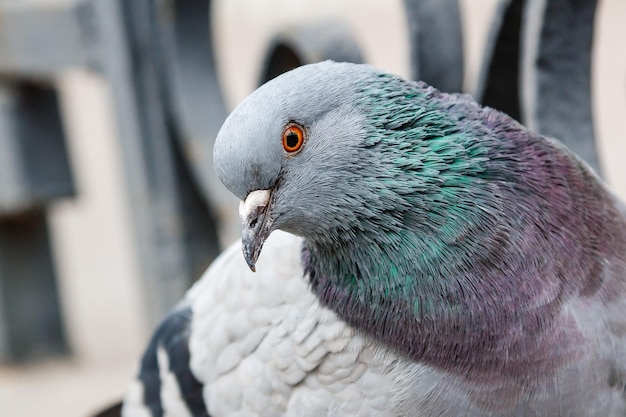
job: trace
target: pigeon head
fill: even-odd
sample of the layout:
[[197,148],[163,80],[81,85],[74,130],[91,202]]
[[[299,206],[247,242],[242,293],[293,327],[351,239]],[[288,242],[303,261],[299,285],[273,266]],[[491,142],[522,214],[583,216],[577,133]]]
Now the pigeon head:
[[[297,68],[263,85],[235,108],[223,125],[216,140],[214,157],[217,174],[228,189],[241,199],[240,212],[243,223],[242,237],[244,256],[253,270],[264,241],[273,230],[279,229],[304,237],[311,247],[324,248],[336,258],[344,252],[346,262],[354,261],[354,247],[381,249],[396,263],[403,262],[408,248],[420,253],[426,262],[440,263],[451,242],[473,228],[489,226],[501,203],[488,188],[486,178],[495,174],[502,180],[518,175],[499,164],[488,167],[484,162],[501,152],[502,141],[497,140],[480,119],[480,107],[463,96],[446,95],[423,83],[407,81],[369,66],[328,61]],[[378,258],[378,253],[362,253],[363,262]],[[357,267],[375,274],[376,265],[363,264]],[[481,248],[468,248],[467,257]],[[447,253],[451,259],[458,259],[457,253]]]
[[248,264],[253,268],[264,241],[272,230],[280,229],[314,240],[326,240],[334,238],[353,217],[353,211],[361,205],[364,197],[354,190],[362,168],[361,153],[367,133],[367,115],[354,100],[359,94],[360,83],[376,74],[371,67],[324,62],[299,68],[278,77],[262,86],[234,109],[221,128],[216,141],[214,152],[216,170],[220,179],[229,190],[242,200],[240,211],[244,228],[243,232],[244,252]]
[[[243,251],[249,266],[253,269],[264,242],[271,231],[279,229],[304,237],[311,246],[322,247],[335,254],[343,251],[350,262],[354,255],[350,250],[356,243],[371,248],[381,248],[394,258],[402,258],[401,248],[416,248],[424,257],[437,260],[446,243],[465,233],[472,224],[489,225],[490,206],[498,205],[489,190],[476,184],[483,180],[485,154],[493,150],[473,138],[480,135],[487,136],[485,127],[471,119],[478,114],[479,106],[463,97],[445,95],[423,83],[407,81],[369,66],[328,61],[301,67],[284,74],[263,85],[234,109],[219,132],[214,149],[216,173],[228,189],[241,199],[240,212],[243,222]],[[472,200],[483,199],[483,211],[475,210]],[[363,259],[376,258],[377,254],[363,254]],[[368,270],[371,265],[360,265]]]

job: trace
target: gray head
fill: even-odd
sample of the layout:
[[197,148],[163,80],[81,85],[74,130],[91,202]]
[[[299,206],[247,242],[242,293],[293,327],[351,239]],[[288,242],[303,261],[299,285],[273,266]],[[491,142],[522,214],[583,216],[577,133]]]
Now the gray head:
[[246,259],[253,269],[263,243],[271,231],[280,229],[312,239],[338,229],[331,219],[345,219],[350,216],[349,210],[331,202],[352,197],[341,192],[341,184],[357,170],[359,146],[365,136],[365,116],[354,101],[359,92],[359,81],[378,74],[371,66],[323,62],[298,68],[280,76],[262,86],[235,108],[222,126],[215,144],[214,157],[217,174],[226,187],[243,201],[240,212],[244,223],[243,240]]

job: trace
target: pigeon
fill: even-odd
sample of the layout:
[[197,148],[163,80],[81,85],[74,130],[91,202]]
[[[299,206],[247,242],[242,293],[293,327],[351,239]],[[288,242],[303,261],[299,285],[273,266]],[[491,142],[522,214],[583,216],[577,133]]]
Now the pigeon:
[[327,61],[299,67],[262,85],[231,112],[217,136],[214,153],[217,176],[241,202],[242,239],[221,255],[158,328],[143,357],[137,378],[132,382],[124,404],[124,416],[396,416],[401,417],[492,416],[626,416],[626,209],[588,166],[556,140],[534,133],[503,113],[477,104],[467,95],[443,93],[421,82],[408,81],[370,66]]

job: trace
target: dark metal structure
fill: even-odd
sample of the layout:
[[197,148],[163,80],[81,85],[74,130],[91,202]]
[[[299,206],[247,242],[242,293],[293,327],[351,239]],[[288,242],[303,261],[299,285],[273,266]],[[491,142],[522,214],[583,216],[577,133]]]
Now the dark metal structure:
[[544,135],[557,138],[585,160],[596,172],[602,173],[595,143],[592,112],[591,65],[593,46],[594,19],[597,6],[597,0],[578,1],[564,0],[502,0],[495,17],[480,87],[478,93],[484,104],[503,110],[530,128]]
[[404,0],[409,34],[411,71],[413,79],[424,81],[443,91],[450,92],[459,92],[463,90],[464,61],[462,35],[462,25],[458,0]]

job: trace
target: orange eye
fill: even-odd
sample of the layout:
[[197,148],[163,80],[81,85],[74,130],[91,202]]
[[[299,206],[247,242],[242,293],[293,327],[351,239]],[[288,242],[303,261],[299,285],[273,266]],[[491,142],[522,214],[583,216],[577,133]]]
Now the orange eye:
[[304,133],[303,129],[299,126],[294,124],[289,124],[285,130],[282,137],[282,142],[284,150],[289,153],[294,153],[301,149],[301,148],[304,143]]

